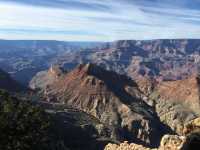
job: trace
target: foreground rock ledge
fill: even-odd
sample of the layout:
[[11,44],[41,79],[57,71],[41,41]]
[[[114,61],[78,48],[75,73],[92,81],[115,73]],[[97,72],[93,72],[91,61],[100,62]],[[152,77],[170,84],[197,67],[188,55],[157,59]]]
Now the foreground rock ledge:
[[133,144],[135,143],[128,144],[128,143],[126,140],[125,142],[120,144],[121,145],[113,144],[108,144],[105,148],[104,150],[151,150],[148,148],[146,148],[141,145]]
[[125,142],[120,144],[121,145],[113,144],[108,144],[105,148],[104,150],[181,150],[181,149],[183,146],[186,140],[187,139],[183,136],[171,135],[166,135],[162,138],[161,143],[159,148],[152,149],[150,148],[144,147],[141,145],[133,144],[135,143],[128,144],[128,143],[126,140]]
[[171,135],[164,135],[160,143],[160,144],[159,148],[152,149],[145,147],[141,146],[143,145],[138,145],[133,143],[129,144],[126,140],[125,142],[118,145],[116,144],[108,144],[105,148],[104,150],[195,150],[195,149],[200,147],[200,118],[196,118],[185,125],[184,130],[185,136]]

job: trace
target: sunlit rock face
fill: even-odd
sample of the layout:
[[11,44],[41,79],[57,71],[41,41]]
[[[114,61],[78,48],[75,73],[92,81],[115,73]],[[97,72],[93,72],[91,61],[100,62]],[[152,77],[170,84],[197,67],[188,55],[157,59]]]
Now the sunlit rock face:
[[171,135],[167,135],[163,136],[163,137],[160,144],[159,150],[181,150],[183,146],[186,141],[186,137],[185,136]]
[[170,126],[172,130],[176,132],[177,134],[182,135],[183,133],[184,125],[189,121],[199,116],[200,112],[200,96],[199,98],[200,93],[199,88],[200,88],[199,77],[195,75],[191,76],[186,79],[174,81],[165,81],[158,83],[155,87],[153,91],[150,95],[149,99],[148,99],[155,108],[155,110],[157,113],[161,121]]
[[[93,116],[99,120],[109,128],[109,136],[113,139],[119,141],[129,140],[130,141],[134,141],[137,143],[151,146],[158,145],[158,142],[164,133],[168,131],[166,127],[161,123],[153,108],[147,104],[142,100],[143,94],[140,90],[135,82],[130,78],[124,75],[120,75],[114,72],[106,70],[94,64],[89,64],[83,65],[78,65],[75,69],[70,72],[62,74],[56,78],[49,84],[43,88],[44,94],[46,99],[51,102],[61,103],[73,108],[81,110]],[[53,73],[50,68],[48,76]]]
[[42,71],[37,73],[32,79],[29,84],[29,87],[34,90],[38,90],[37,89],[41,90],[46,88],[55,81],[59,79],[64,73],[66,73],[61,67],[56,65],[52,65],[48,71]]
[[126,140],[125,142],[120,144],[121,145],[113,144],[108,144],[105,148],[104,150],[152,150],[150,148],[142,147],[144,146],[132,143],[130,145]]
[[70,69],[71,67],[81,63],[88,63],[88,62],[97,64],[107,69],[115,71],[119,73],[124,73],[128,75],[134,79],[141,76],[147,78],[152,78],[158,81],[169,80],[177,80],[184,79],[193,74],[198,74],[200,67],[200,40],[174,39],[167,39],[163,40],[148,40],[144,41],[130,40],[124,40],[108,43],[110,44],[103,45],[93,49],[79,52],[73,52],[57,57],[56,61],[66,67]]
[[190,121],[184,125],[184,136],[174,135],[169,135],[167,134],[162,137],[159,147],[154,149],[148,148],[134,143],[130,143],[126,142],[119,144],[111,144],[111,143],[106,146],[104,150],[197,150],[200,145],[200,118],[193,119],[195,120]]

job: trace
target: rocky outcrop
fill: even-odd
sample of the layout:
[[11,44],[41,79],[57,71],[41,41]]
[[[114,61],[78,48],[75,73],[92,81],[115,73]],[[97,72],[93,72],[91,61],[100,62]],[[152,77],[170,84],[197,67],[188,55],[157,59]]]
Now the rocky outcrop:
[[106,44],[106,46],[99,47],[95,49],[78,52],[73,52],[60,56],[56,59],[59,64],[63,64],[67,68],[71,69],[71,67],[81,63],[88,63],[88,62],[97,64],[107,69],[115,71],[119,73],[124,73],[128,75],[134,79],[135,77],[140,76],[153,78],[159,81],[166,80],[173,80],[184,79],[193,74],[197,74],[199,72],[200,60],[200,52],[199,54],[200,46],[200,40],[174,39],[174,40],[167,39],[163,40],[148,40],[144,41],[126,40],[117,41],[112,43]]
[[144,146],[132,143],[130,145],[126,140],[125,142],[120,144],[121,145],[114,144],[110,144],[106,145],[105,149],[103,150],[152,150],[150,148],[142,147]]
[[159,148],[155,148],[151,149],[152,148],[144,147],[144,146],[133,143],[129,143],[125,141],[125,142],[118,145],[119,144],[111,144],[111,143],[107,145],[106,146],[104,150],[181,150],[183,146],[186,141],[186,137],[182,136],[172,135],[166,135],[162,138]]
[[157,90],[159,94],[161,99],[166,99],[169,101],[176,101],[174,102],[185,104],[187,107],[188,105],[191,110],[198,112],[198,109],[200,112],[200,80],[198,76],[192,76],[185,79],[184,80],[170,81],[166,82],[168,81],[163,82],[158,85]]
[[163,136],[163,137],[161,141],[160,146],[158,149],[159,150],[181,150],[183,146],[186,141],[186,137],[185,136],[171,135],[167,135]]
[[[57,142],[56,143],[56,148],[52,147],[51,149],[51,145],[50,143],[49,149],[55,150],[103,150],[103,149],[108,142],[112,142],[112,141],[107,135],[107,129],[97,118],[77,109],[69,108],[67,106],[60,104],[52,104],[44,102],[35,102],[38,104],[50,115],[53,122],[52,121],[52,126],[50,131],[49,136],[55,136],[54,141],[59,141]],[[65,148],[67,147],[68,149]]]
[[146,145],[152,146],[158,144],[159,138],[166,132],[166,128],[159,120],[157,116],[152,107],[148,106],[141,98],[142,94],[138,88],[137,84],[132,80],[126,76],[117,74],[115,72],[109,71],[104,70],[104,69],[93,64],[88,64],[86,65],[80,65],[72,71],[66,74],[50,85],[44,91],[47,99],[52,102],[58,102],[66,104],[66,105],[83,111],[87,113],[92,115],[98,119],[109,128],[109,133],[111,138],[115,140],[120,141],[127,140]]
[[0,39],[0,68],[9,73],[12,77],[14,79],[24,86],[28,86],[29,83],[32,78],[40,71],[45,70],[49,68],[50,64],[54,64],[54,58],[61,55],[62,56],[66,53],[76,52],[88,48],[93,48],[99,45],[101,45],[101,42],[69,42],[65,41],[45,40],[4,40]]
[[182,147],[182,150],[194,150],[200,147],[200,118],[195,118],[195,119],[188,122],[184,125],[184,128],[183,133],[186,138],[186,139]]
[[34,90],[38,89],[40,90],[44,89],[49,85],[50,85],[54,82],[60,77],[64,74],[64,70],[58,66],[56,65],[52,65],[48,71],[42,71],[37,73],[30,82],[29,85],[30,88]]
[[[79,65],[78,67],[67,74],[59,71],[55,71],[51,68],[48,72],[48,76],[52,76],[54,78],[46,86],[40,87],[43,88],[46,99],[51,102],[57,102],[65,104],[68,106],[81,110],[93,116],[102,122],[104,126],[108,129],[108,136],[115,141],[123,141],[125,140],[139,144],[151,146],[155,146],[160,139],[164,132],[167,133],[173,133],[165,130],[168,126],[176,133],[180,135],[184,135],[186,131],[185,128],[185,124],[199,115],[199,76],[193,76],[183,80],[158,82],[149,78],[139,77],[134,81],[130,78],[124,75],[120,75],[114,72],[104,70],[104,69],[93,64],[88,64],[86,65]],[[183,138],[178,136],[165,136],[161,143],[169,142],[163,146],[168,147],[170,146],[174,147],[173,142],[175,139],[176,143],[180,143]]]
[[184,125],[184,130],[183,131],[184,135],[188,135],[192,133],[198,133],[199,132],[200,134],[200,118],[197,118],[189,122]]
[[150,95],[150,100],[162,122],[163,122],[169,126],[177,133],[181,135],[183,134],[183,132],[184,124],[193,119],[199,116],[200,105],[199,88],[200,87],[199,82],[199,77],[195,76],[182,80],[174,81],[167,81],[159,83],[154,90]]
[[128,144],[128,142],[126,142],[119,144],[111,144],[111,143],[106,146],[104,150],[193,150],[198,149],[198,148],[200,145],[200,118],[197,118],[185,124],[184,128],[185,136],[171,135],[164,135],[160,143],[160,145],[158,148],[152,149],[135,144],[134,143]]
[[189,122],[184,125],[184,133],[187,138],[185,143],[184,144],[182,149],[185,150],[194,150],[200,147],[200,118],[197,118]]

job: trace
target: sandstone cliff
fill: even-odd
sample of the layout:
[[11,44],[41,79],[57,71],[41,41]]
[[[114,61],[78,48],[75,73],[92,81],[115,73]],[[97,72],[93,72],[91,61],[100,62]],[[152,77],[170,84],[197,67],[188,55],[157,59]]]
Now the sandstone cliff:
[[145,147],[141,145],[138,145],[134,143],[129,143],[125,141],[124,143],[118,144],[113,144],[109,143],[105,148],[104,150],[195,150],[199,149],[200,143],[200,118],[197,118],[189,122],[184,125],[185,136],[171,135],[164,135],[160,143],[160,145],[158,148],[152,149]]
[[199,94],[200,96],[199,88],[200,86],[199,81],[199,77],[195,76],[191,76],[193,77],[188,77],[187,79],[174,81],[165,81],[160,83],[156,85],[148,100],[151,100],[148,103],[155,107],[155,109],[162,122],[163,122],[169,126],[177,133],[181,135],[183,132],[184,124],[193,119],[199,116],[200,108],[200,99]]
[[88,64],[86,65],[80,65],[72,71],[66,74],[50,85],[45,90],[45,95],[48,100],[52,102],[58,102],[66,104],[66,105],[83,111],[87,113],[92,115],[98,119],[110,129],[109,133],[111,138],[115,139],[120,141],[127,140],[146,145],[153,146],[157,144],[161,136],[166,132],[166,128],[159,120],[157,116],[152,107],[146,104],[141,98],[142,93],[140,91],[137,85],[134,81],[127,77],[123,75],[119,75],[114,72],[105,70],[93,64]]
[[29,84],[29,87],[34,90],[38,89],[40,90],[44,89],[49,85],[51,84],[63,75],[64,72],[63,69],[56,65],[57,66],[53,66],[53,64],[48,71],[42,71],[37,73],[32,79]]

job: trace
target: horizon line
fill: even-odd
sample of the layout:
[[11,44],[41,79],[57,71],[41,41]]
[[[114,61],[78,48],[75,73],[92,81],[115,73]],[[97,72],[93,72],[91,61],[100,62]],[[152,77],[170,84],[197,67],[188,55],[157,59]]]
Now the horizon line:
[[102,40],[65,40],[49,39],[1,39],[0,37],[0,41],[4,41],[2,40],[7,41],[50,41],[65,42],[90,42],[99,43],[97,42],[102,43],[114,42],[119,41],[147,41],[162,40],[200,40],[200,38],[160,38],[144,39],[126,39],[112,40],[108,41],[110,40],[105,41],[107,40],[103,41],[105,40],[100,41]]

